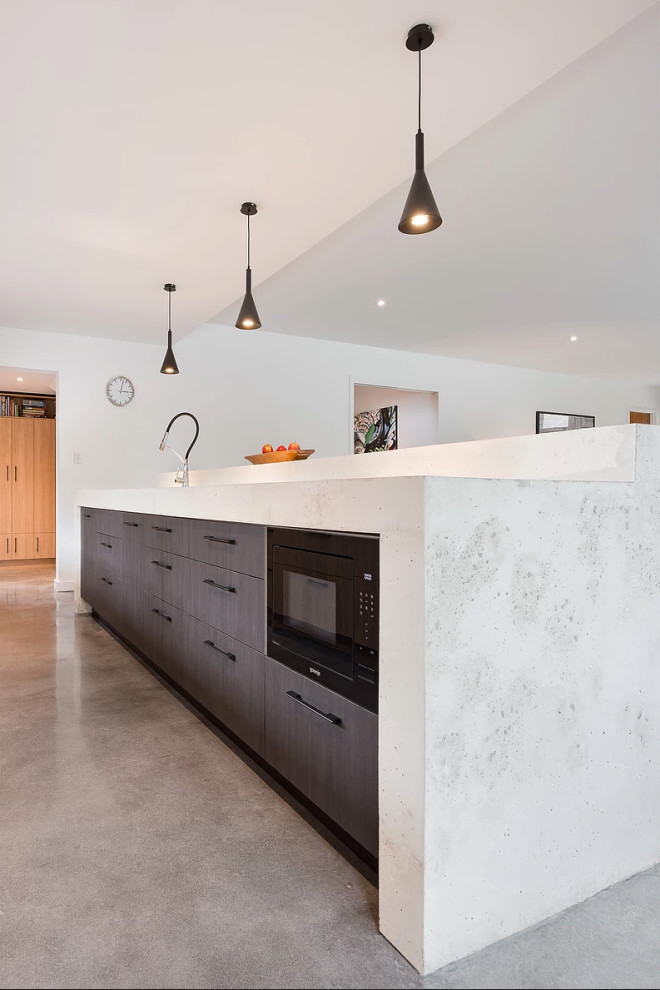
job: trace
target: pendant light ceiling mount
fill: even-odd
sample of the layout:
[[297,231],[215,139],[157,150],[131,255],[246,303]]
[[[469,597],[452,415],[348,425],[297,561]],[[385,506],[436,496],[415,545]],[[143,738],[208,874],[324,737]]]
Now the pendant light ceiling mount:
[[170,375],[179,373],[178,366],[174,354],[172,346],[171,311],[171,307],[172,293],[176,291],[176,285],[172,283],[167,283],[162,287],[168,294],[168,344],[166,354],[160,370],[160,374],[166,374]]
[[241,214],[247,217],[247,253],[246,286],[245,294],[235,326],[239,329],[250,330],[255,330],[261,327],[261,322],[252,296],[251,287],[250,242],[250,218],[258,213],[256,204],[252,202],[244,202],[240,208]]
[[443,223],[427,178],[424,167],[424,135],[421,128],[421,90],[422,76],[421,53],[432,45],[434,36],[431,26],[427,24],[418,24],[410,29],[405,43],[408,50],[418,53],[418,128],[415,141],[415,173],[398,227],[399,231],[408,234],[419,234],[434,230]]
[[434,36],[431,26],[427,24],[418,24],[409,30],[406,42],[406,48],[411,51],[422,51],[427,49],[433,44]]

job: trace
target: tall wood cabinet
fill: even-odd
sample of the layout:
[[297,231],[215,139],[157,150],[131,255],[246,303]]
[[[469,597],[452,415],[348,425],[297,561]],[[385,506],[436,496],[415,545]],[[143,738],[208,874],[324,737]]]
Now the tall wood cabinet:
[[55,557],[55,419],[30,419],[26,417],[0,417],[0,559],[17,559],[50,558]]

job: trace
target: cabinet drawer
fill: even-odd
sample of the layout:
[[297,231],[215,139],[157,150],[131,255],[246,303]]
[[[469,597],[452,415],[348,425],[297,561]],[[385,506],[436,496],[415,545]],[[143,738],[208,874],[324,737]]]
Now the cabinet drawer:
[[186,558],[150,547],[141,547],[141,587],[147,593],[185,611],[190,611],[190,561]]
[[190,520],[186,519],[148,515],[144,519],[144,526],[143,543],[147,546],[184,556],[188,556],[189,542]]
[[265,650],[265,582],[256,578],[201,562],[190,561],[190,611],[195,617],[247,645],[261,652]]
[[117,538],[121,538],[123,534],[122,529],[122,521],[123,513],[117,510],[95,509],[96,517],[96,527],[97,531]]
[[122,540],[111,535],[103,533],[95,533],[94,558],[96,566],[108,572],[117,578],[121,577],[122,559]]
[[143,594],[141,610],[141,632],[142,640],[141,647],[146,655],[162,670],[179,684],[184,680],[188,656],[188,616],[180,610],[157,598]]
[[264,659],[262,655],[218,630],[191,617],[189,623],[189,662],[182,686],[251,748],[263,756],[264,750]]
[[145,542],[143,538],[145,529],[145,522],[148,517],[138,513],[123,512],[121,521],[122,531],[121,535],[123,540],[128,541],[130,540],[141,545]]
[[269,658],[265,658],[265,759],[332,819],[373,855],[378,856],[378,717]]
[[265,575],[265,528],[246,524],[212,521],[190,520],[190,533],[189,556],[195,559],[264,579]]
[[108,623],[119,630],[121,625],[122,606],[121,591],[121,582],[117,577],[103,568],[97,567],[95,571],[94,582],[96,584],[95,599],[92,606],[98,614]]

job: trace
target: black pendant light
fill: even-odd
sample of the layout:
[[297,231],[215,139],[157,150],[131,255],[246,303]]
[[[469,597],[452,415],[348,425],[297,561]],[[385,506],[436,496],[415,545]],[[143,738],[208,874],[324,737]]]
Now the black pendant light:
[[164,284],[164,289],[168,294],[168,344],[166,354],[160,370],[161,374],[178,374],[179,371],[172,347],[171,310],[172,293],[176,290],[176,286],[170,283]]
[[418,52],[418,127],[415,146],[415,173],[398,227],[399,231],[408,234],[418,234],[431,231],[441,226],[442,220],[427,178],[424,169],[424,135],[421,129],[421,52],[429,47],[435,41],[432,29],[428,24],[419,24],[410,29],[406,42],[406,49]]
[[246,281],[246,290],[244,298],[235,326],[240,329],[254,330],[261,327],[259,316],[252,296],[251,287],[250,244],[250,217],[256,215],[257,211],[256,203],[246,202],[241,205],[240,212],[247,217],[247,258]]

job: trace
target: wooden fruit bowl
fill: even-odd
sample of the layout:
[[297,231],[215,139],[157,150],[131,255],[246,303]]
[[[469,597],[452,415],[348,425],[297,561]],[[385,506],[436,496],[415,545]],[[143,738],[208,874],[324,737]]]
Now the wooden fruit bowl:
[[301,450],[297,451],[275,451],[267,453],[261,453],[253,455],[245,455],[245,458],[253,464],[263,464],[306,459],[315,452],[314,449]]

